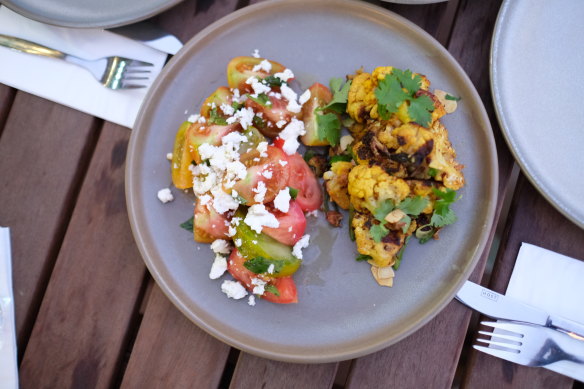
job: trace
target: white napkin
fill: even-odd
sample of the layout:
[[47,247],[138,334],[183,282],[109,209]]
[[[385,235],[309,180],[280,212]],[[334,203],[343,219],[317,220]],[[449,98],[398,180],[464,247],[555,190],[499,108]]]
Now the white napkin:
[[[526,243],[522,243],[512,275],[507,289],[506,294],[533,306],[540,308],[551,314],[557,315],[584,324],[584,262]],[[546,367],[551,370],[584,382],[584,366],[568,361],[560,361]]]
[[11,253],[9,233],[9,229],[4,227],[0,227],[0,389],[14,389],[18,388],[17,358],[14,313],[14,306],[12,286]]
[[[5,84],[121,125],[132,128],[137,114],[148,88],[128,90],[112,90],[104,87],[86,70],[76,65],[61,60],[22,53],[0,46],[0,83]],[[86,59],[96,59],[113,55],[117,55],[153,63],[153,79],[161,70],[168,55],[135,41],[101,29],[75,29],[52,26],[28,19],[2,6],[0,10],[0,34],[10,35],[44,45]]]

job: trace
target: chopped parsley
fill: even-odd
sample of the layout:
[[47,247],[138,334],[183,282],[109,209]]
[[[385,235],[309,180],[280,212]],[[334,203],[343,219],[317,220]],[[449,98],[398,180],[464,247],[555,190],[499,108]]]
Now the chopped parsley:
[[222,125],[226,125],[228,124],[225,118],[219,114],[217,107],[211,109],[210,113],[209,122],[213,124]]
[[299,192],[299,190],[295,188],[289,187],[289,193],[292,199],[296,199],[297,196]]
[[188,231],[193,232],[194,226],[194,217],[191,217],[191,218],[184,222],[180,224],[180,227]]
[[262,94],[257,95],[257,97],[251,96],[253,95],[248,95],[248,98],[253,101],[263,106],[270,106],[271,104],[270,99],[269,101],[269,96],[264,93],[260,93]]
[[343,82],[343,78],[332,78],[329,83],[330,89],[333,94],[333,98],[330,103],[325,106],[324,109],[329,109],[341,114],[346,113],[346,107],[348,99],[348,95],[351,84],[351,81]]
[[434,212],[431,218],[430,222],[433,226],[437,227],[441,227],[452,224],[457,220],[456,214],[450,209],[450,205],[457,200],[456,195],[456,191],[448,188],[443,192],[433,187],[433,192],[438,198],[434,204]]
[[317,135],[320,140],[327,140],[330,145],[334,146],[339,144],[341,133],[341,122],[338,115],[334,113],[329,112],[324,114],[315,111],[315,114],[317,126]]
[[273,294],[278,297],[280,296],[280,293],[278,289],[275,285],[271,284],[267,284],[264,288],[265,291]]
[[449,94],[446,94],[445,98],[446,100],[459,101],[461,100],[461,97],[456,97]]
[[351,155],[343,154],[339,155],[335,155],[330,158],[330,163],[331,165],[336,162],[342,161],[346,162],[350,162],[353,159]]
[[263,83],[271,87],[280,86],[286,83],[281,79],[273,75],[269,75],[263,79]]
[[244,267],[254,273],[258,274],[267,273],[270,265],[274,264],[274,273],[281,271],[284,261],[277,261],[260,256],[253,258],[248,260],[244,262]]
[[242,103],[232,102],[231,107],[232,105],[232,109],[233,107],[235,111],[237,111],[243,108],[244,106],[244,104]]
[[360,254],[356,257],[356,261],[360,261],[359,262],[363,261],[367,261],[372,259],[372,257],[368,255]]
[[436,176],[439,172],[439,170],[434,168],[429,168],[428,171],[428,175],[431,177],[436,177]]
[[412,120],[426,127],[431,123],[431,114],[434,109],[434,104],[431,98],[426,95],[415,96],[421,87],[422,79],[420,75],[415,75],[409,70],[402,70],[394,68],[391,74],[386,74],[384,79],[380,81],[374,92],[378,102],[378,111],[381,118],[385,120],[389,119],[392,113],[396,113],[401,105],[405,102],[409,102],[408,110],[408,114]]

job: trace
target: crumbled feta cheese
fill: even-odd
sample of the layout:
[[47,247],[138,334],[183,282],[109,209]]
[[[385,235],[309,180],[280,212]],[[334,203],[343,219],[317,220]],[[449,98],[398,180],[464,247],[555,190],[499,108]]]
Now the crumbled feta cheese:
[[285,82],[286,82],[290,79],[295,77],[294,76],[293,72],[289,69],[285,69],[283,72],[279,72],[274,74],[274,76],[280,79]]
[[258,95],[263,93],[268,94],[271,90],[271,88],[267,85],[261,82],[257,77],[253,76],[251,77],[250,77],[246,80],[246,84],[251,85],[252,89],[253,89],[255,94]]
[[220,107],[220,108],[223,112],[225,114],[229,116],[233,115],[235,111],[235,110],[232,106],[225,103],[222,103]]
[[268,275],[269,274],[273,274],[275,270],[275,267],[273,263],[271,264],[270,264],[267,270]]
[[252,72],[257,72],[262,70],[268,73],[271,71],[272,67],[272,65],[268,60],[264,59],[257,65],[252,68]]
[[237,88],[231,89],[233,95],[232,96],[232,101],[239,104],[239,103],[243,103],[246,99],[246,97],[245,95],[241,96],[239,91]]
[[288,187],[279,191],[277,195],[274,200],[274,207],[282,212],[287,213],[289,210],[290,203],[291,197],[289,190],[289,188]]
[[163,203],[165,203],[170,202],[174,200],[174,198],[169,188],[166,188],[159,190],[157,194],[159,200]]
[[246,290],[239,282],[235,281],[226,280],[222,283],[221,288],[222,292],[226,294],[228,298],[239,299],[244,298],[248,294]]
[[268,211],[263,204],[253,204],[249,209],[244,221],[250,228],[258,233],[261,233],[263,226],[268,227],[275,228],[279,227],[279,223],[275,216]]
[[268,179],[271,179],[273,175],[273,172],[270,170],[263,170],[261,174],[263,174],[261,175]]
[[268,95],[277,99],[280,100],[282,96],[281,94],[277,92],[272,91],[268,93]]
[[265,290],[266,281],[263,280],[258,278],[252,278],[251,280],[251,284],[254,285],[253,291],[253,294],[260,295],[260,296],[264,294]]
[[316,210],[312,210],[314,211],[307,212],[306,215],[307,216],[319,217],[318,216],[318,211]]
[[209,278],[212,279],[217,279],[221,277],[225,272],[227,269],[227,262],[225,257],[221,255],[216,255],[210,271]]
[[235,210],[239,207],[239,203],[231,196],[223,191],[222,187],[216,187],[211,190],[211,194],[213,195],[213,207],[219,214],[223,214],[230,210]]
[[284,140],[284,144],[282,148],[288,155],[294,154],[297,150],[299,146],[298,137],[305,134],[304,123],[296,118],[292,118],[292,121],[280,132],[279,137]]
[[287,124],[287,121],[285,120],[280,120],[276,122],[276,126],[279,128],[283,128],[282,127]]
[[254,112],[251,108],[242,108],[234,113],[234,115],[226,119],[228,124],[232,124],[236,122],[240,123],[244,130],[251,126],[253,122]]
[[236,131],[228,133],[221,138],[222,145],[228,146],[235,150],[235,149],[239,149],[240,144],[243,143],[247,142],[248,140],[247,136],[244,135],[237,131]]
[[197,114],[194,114],[190,115],[187,119],[187,121],[191,123],[195,123],[198,119],[201,116]]
[[228,228],[227,236],[230,237],[231,237],[235,236],[237,231],[236,232],[236,228],[230,225]]
[[199,203],[202,205],[207,205],[211,200],[212,199],[210,195],[200,195],[202,196],[198,196]]
[[342,151],[345,151],[348,145],[349,145],[353,142],[354,138],[350,135],[345,135],[340,138],[340,147]]
[[262,203],[264,200],[267,189],[266,185],[263,181],[259,181],[256,187],[257,188],[252,188],[252,192],[256,193],[256,195],[254,195],[254,201],[259,202],[257,203]]
[[242,219],[241,217],[233,217],[231,220],[231,224],[237,226],[238,226]]
[[311,93],[309,89],[308,89],[300,96],[298,101],[300,105],[302,105],[306,103],[310,98],[311,97]]
[[289,87],[285,84],[281,85],[281,90],[282,96],[288,100],[287,109],[289,111],[295,113],[299,113],[302,107],[298,104],[297,99],[297,94]]
[[253,53],[252,51],[252,56],[255,58],[260,58],[259,50],[258,49],[254,49]]
[[267,152],[268,142],[264,141],[263,141],[258,144],[256,150],[260,153],[260,157],[266,157],[268,156]]
[[242,244],[242,240],[238,238],[239,239],[235,239],[234,242],[234,243],[236,247],[240,247]]
[[215,239],[211,244],[211,248],[215,254],[229,254],[231,251],[229,244],[226,240],[220,239]]
[[302,249],[308,247],[310,236],[309,234],[305,235],[294,245],[293,250],[293,255],[300,259],[304,258],[303,257],[302,253]]
[[166,157],[169,161],[172,160],[173,156],[173,153],[167,153]]
[[292,232],[293,227],[291,226],[289,226],[288,231],[288,232]]
[[288,162],[285,160],[280,160],[279,163],[281,166],[286,166]]
[[253,306],[255,306],[256,302],[255,301],[255,297],[253,294],[249,296],[248,301],[248,305]]

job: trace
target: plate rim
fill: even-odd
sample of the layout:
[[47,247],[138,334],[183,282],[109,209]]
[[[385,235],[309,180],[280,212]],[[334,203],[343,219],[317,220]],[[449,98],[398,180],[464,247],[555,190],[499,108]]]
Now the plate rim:
[[492,37],[489,64],[489,72],[491,95],[498,123],[506,143],[514,158],[524,175],[534,187],[546,200],[551,205],[561,214],[580,228],[584,230],[584,218],[578,219],[562,201],[549,192],[549,185],[545,185],[537,178],[525,157],[520,151],[508,128],[505,111],[498,94],[499,86],[496,82],[496,78],[501,70],[497,67],[498,49],[498,45],[501,39],[502,31],[505,27],[505,19],[510,7],[514,3],[510,0],[504,0],[499,10],[495,24]]
[[141,255],[151,274],[164,293],[179,310],[191,321],[208,334],[231,346],[257,356],[285,362],[302,363],[318,363],[335,362],[355,358],[378,351],[402,340],[418,330],[431,320],[451,302],[456,292],[469,277],[476,266],[487,245],[495,217],[498,197],[498,166],[497,151],[490,121],[482,100],[475,87],[464,70],[452,55],[432,36],[409,20],[388,10],[372,4],[350,0],[276,0],[256,4],[237,10],[206,27],[188,41],[177,55],[172,58],[163,70],[162,76],[169,73],[180,64],[181,53],[208,37],[209,33],[218,29],[222,26],[251,14],[260,9],[279,7],[283,4],[315,4],[340,5],[379,14],[384,18],[389,18],[395,23],[403,26],[407,32],[412,33],[437,50],[444,60],[457,70],[457,75],[472,94],[472,101],[476,103],[480,114],[477,127],[483,127],[488,144],[485,150],[492,161],[488,179],[490,184],[489,198],[492,199],[485,212],[486,217],[481,229],[482,233],[469,255],[472,259],[461,273],[457,282],[452,284],[429,312],[423,315],[418,314],[401,334],[390,339],[385,338],[370,342],[366,346],[353,347],[348,350],[333,352],[321,349],[318,355],[308,355],[304,353],[288,353],[284,351],[265,350],[236,339],[229,334],[223,333],[204,322],[181,301],[161,276],[147,249],[147,245],[139,227],[137,212],[138,205],[133,190],[135,177],[131,173],[137,169],[132,158],[138,145],[139,131],[145,121],[147,108],[153,99],[155,94],[162,85],[162,77],[158,77],[150,89],[142,105],[130,138],[126,162],[126,174],[125,179],[126,199],[131,228]]
[[132,17],[101,18],[101,20],[89,22],[87,21],[69,21],[57,18],[53,18],[40,14],[32,12],[16,3],[19,0],[2,0],[1,5],[5,6],[11,10],[29,19],[51,25],[60,27],[77,28],[83,29],[88,28],[102,28],[106,29],[123,26],[141,21],[150,18],[178,4],[185,0],[167,0],[166,4],[154,8],[145,13],[140,13]]

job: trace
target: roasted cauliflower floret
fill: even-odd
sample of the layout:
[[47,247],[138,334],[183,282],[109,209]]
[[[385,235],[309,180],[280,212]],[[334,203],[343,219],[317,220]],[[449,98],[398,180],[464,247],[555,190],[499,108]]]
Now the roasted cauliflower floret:
[[355,166],[352,162],[339,161],[332,164],[330,171],[325,172],[323,176],[325,183],[326,189],[332,201],[338,204],[342,209],[349,209],[350,205],[350,199],[348,191],[348,176],[351,169]]
[[434,178],[436,181],[442,181],[445,187],[450,189],[457,190],[464,186],[464,177],[461,171],[464,166],[455,161],[456,153],[449,140],[447,130],[440,121],[436,121],[430,130],[434,137],[434,151],[429,155],[430,160],[429,167],[437,170],[438,172]]
[[373,212],[378,205],[385,200],[390,199],[397,204],[407,197],[410,192],[408,184],[402,179],[391,176],[384,171],[381,167],[374,165],[375,166],[358,165],[351,170],[349,174],[348,185],[348,191],[350,196],[350,200],[356,210],[362,212]]
[[374,91],[377,86],[377,84],[369,73],[361,73],[353,78],[348,95],[347,112],[357,123],[363,123],[369,116],[370,111],[377,102]]
[[403,245],[405,238],[401,232],[396,230],[391,230],[385,238],[379,243],[375,242],[370,233],[370,229],[373,224],[374,220],[370,214],[356,213],[353,218],[352,223],[355,233],[355,238],[357,249],[360,254],[372,256],[371,264],[379,267],[390,266],[395,263],[395,257]]

